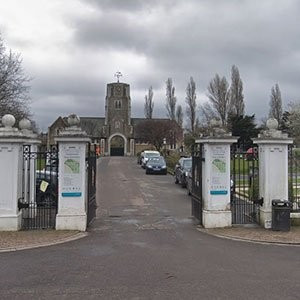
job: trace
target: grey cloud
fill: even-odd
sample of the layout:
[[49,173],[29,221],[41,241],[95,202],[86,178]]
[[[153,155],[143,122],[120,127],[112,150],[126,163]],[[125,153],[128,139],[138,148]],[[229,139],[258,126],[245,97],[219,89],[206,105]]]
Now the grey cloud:
[[98,78],[89,77],[83,74],[69,73],[62,74],[58,74],[54,72],[45,74],[41,74],[38,78],[34,79],[34,92],[38,94],[42,94],[55,96],[74,95],[82,97],[86,95],[96,97],[104,93],[105,87]]
[[[285,19],[281,18],[279,23],[276,15],[263,18],[262,14],[247,16],[247,11],[239,11],[238,15],[231,12],[234,6],[229,4],[216,6],[207,1],[194,3],[196,9],[187,17],[183,16],[175,21],[169,16],[162,16],[161,20],[157,20],[156,26],[149,27],[145,26],[139,26],[133,22],[128,23],[128,15],[113,11],[100,20],[82,20],[78,21],[77,41],[83,42],[85,46],[90,46],[102,48],[108,46],[115,49],[134,49],[146,55],[156,64],[158,70],[163,69],[180,73],[185,70],[190,73],[201,72],[206,73],[210,70],[215,73],[226,61],[227,67],[233,64],[251,66],[255,64],[259,65],[262,61],[266,64],[272,65],[276,63],[282,54],[289,55],[290,43],[299,29],[295,25],[295,18],[289,18],[292,22],[291,26],[284,23]],[[249,5],[249,0],[247,7],[252,14],[260,6],[254,5]],[[221,19],[209,20],[213,14],[220,19],[220,11],[223,15]],[[236,0],[230,3],[237,4]],[[243,7],[239,5],[239,10]]]
[[121,0],[113,0],[115,1],[107,0],[93,0],[85,1],[87,0],[82,0],[82,2],[86,3],[88,2],[89,4],[104,10],[118,10],[133,11],[140,10],[144,8],[145,1],[139,0],[125,0],[127,1]]
[[40,70],[39,75],[32,82],[32,89],[31,93],[32,97],[32,110],[34,113],[34,118],[44,131],[49,124],[50,124],[60,115],[67,115],[71,113],[75,113],[81,116],[104,116],[104,100],[106,87],[106,83],[99,78],[88,73],[88,70],[74,72],[67,68],[59,72],[55,69],[47,70]]
[[146,10],[151,10],[155,9],[158,5],[169,6],[173,5],[179,0],[163,0],[165,1],[157,0],[146,1],[144,0],[87,0],[80,0],[83,2],[82,3],[91,5],[99,9],[106,11],[121,11],[128,12],[132,13],[133,11],[135,13],[139,11]]
[[[40,100],[32,104],[41,123],[45,123],[51,116],[67,112],[72,108],[80,115],[103,115],[106,80],[93,70],[101,67],[94,57],[95,53],[132,53],[146,58],[147,66],[136,75],[131,74],[134,80],[130,82],[133,104],[132,111],[134,116],[139,117],[143,116],[143,105],[144,97],[150,84],[154,87],[155,113],[161,117],[165,116],[164,100],[165,82],[168,77],[173,78],[179,103],[184,105],[185,89],[190,76],[193,76],[197,84],[198,103],[206,101],[204,96],[209,80],[217,73],[225,75],[230,82],[230,70],[233,63],[238,66],[244,83],[245,91],[246,110],[248,114],[256,113],[258,121],[268,110],[269,97],[271,86],[278,82],[286,102],[295,99],[299,99],[300,58],[300,27],[299,21],[300,3],[295,0],[280,1],[270,0],[237,0],[219,1],[215,0],[181,1],[148,1],[120,0],[116,1],[102,0],[81,0],[82,5],[92,5],[93,9],[88,18],[81,15],[68,15],[65,24],[71,27],[73,38],[68,45],[62,45],[62,50],[74,48],[88,63],[77,70],[75,62],[73,67],[52,68],[51,72],[39,68],[33,87],[33,100]],[[49,109],[44,109],[46,102],[51,103]],[[124,73],[134,72],[130,70],[124,70]],[[73,60],[79,59],[74,55]],[[103,73],[107,72],[104,67]]]
[[40,129],[44,131],[51,125],[58,116],[66,116],[72,113],[75,113],[80,116],[93,116],[97,117],[104,116],[104,101],[100,99],[93,96],[89,97],[87,94],[83,97],[72,95],[65,96],[61,95],[57,97],[50,96],[45,96],[37,101],[33,101],[32,108],[34,112],[34,118],[37,122],[41,128]]
[[133,23],[125,16],[121,14],[112,14],[108,14],[98,15],[91,18],[89,20],[83,19],[76,20],[75,27],[76,33],[75,38],[75,42],[79,44],[94,48],[111,49],[127,49],[131,50],[134,49],[138,50],[147,45],[146,35],[143,32],[147,30]]

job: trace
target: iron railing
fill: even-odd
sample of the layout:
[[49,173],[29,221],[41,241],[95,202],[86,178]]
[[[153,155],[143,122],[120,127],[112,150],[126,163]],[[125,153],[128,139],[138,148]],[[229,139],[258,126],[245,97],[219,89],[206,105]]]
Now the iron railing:
[[291,211],[296,212],[300,212],[300,151],[295,148],[291,145],[290,145],[288,149],[288,170],[289,174],[288,179],[288,198],[292,205],[291,206]]
[[22,175],[23,177],[22,196],[19,200],[18,206],[21,211],[22,209],[22,229],[26,230],[31,229],[44,229],[55,228],[55,223],[57,211],[58,199],[58,152],[56,146],[52,146],[49,151],[39,151],[30,145],[23,145],[23,168]]
[[237,143],[231,146],[231,200],[232,222],[234,224],[244,224],[259,223],[259,204],[262,204],[262,200],[259,197],[259,171],[258,148],[253,145],[245,151]]
[[89,225],[96,216],[96,210],[97,206],[96,201],[96,186],[97,164],[97,157],[95,152],[94,149],[91,144],[88,145],[86,161],[87,165],[88,187],[88,195],[87,216],[87,221]]
[[192,153],[192,189],[191,193],[192,215],[194,217],[198,220],[201,225],[202,223],[202,171],[203,155],[202,157],[203,144],[196,144],[193,146]]

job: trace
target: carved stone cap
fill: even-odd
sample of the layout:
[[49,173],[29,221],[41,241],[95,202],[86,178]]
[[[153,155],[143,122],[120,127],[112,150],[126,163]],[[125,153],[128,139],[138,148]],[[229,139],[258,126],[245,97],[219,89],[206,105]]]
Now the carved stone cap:
[[63,130],[59,132],[58,137],[87,137],[87,133],[81,129],[80,124],[80,118],[76,114],[72,114],[67,117],[67,121],[68,127],[67,127]]
[[227,137],[231,137],[232,135],[232,133],[228,131],[228,129],[224,126],[223,126],[221,121],[217,119],[212,119],[210,122],[211,131],[210,129],[209,137],[221,137],[219,138]]
[[7,114],[2,117],[1,122],[3,126],[3,127],[0,128],[0,136],[5,137],[18,137],[22,136],[21,132],[17,129],[19,128],[12,127],[15,125],[16,120],[14,116],[10,114]]
[[38,137],[37,134],[33,133],[32,128],[31,121],[25,118],[21,119],[19,123],[19,129],[15,127],[14,126],[16,122],[16,120],[14,116],[10,114],[7,114],[3,116],[1,120],[3,127],[0,128],[0,138],[9,139],[10,142],[16,142],[32,140],[32,143],[39,143]]
[[68,126],[73,127],[79,127],[80,125],[80,120],[79,116],[76,115],[76,114],[72,114],[68,116],[67,120]]
[[32,125],[31,121],[26,118],[24,118],[19,121],[19,128],[24,136],[30,138],[37,138],[37,134],[35,134],[32,130]]
[[278,121],[274,118],[269,118],[266,123],[267,129],[268,130],[265,130],[261,133],[258,135],[258,139],[277,139],[275,140],[282,139],[289,139],[288,134],[284,133],[280,130],[278,130]]
[[236,143],[239,137],[234,136],[230,135],[231,136],[216,136],[202,137],[199,139],[195,140],[195,143],[199,143],[216,144],[229,144]]

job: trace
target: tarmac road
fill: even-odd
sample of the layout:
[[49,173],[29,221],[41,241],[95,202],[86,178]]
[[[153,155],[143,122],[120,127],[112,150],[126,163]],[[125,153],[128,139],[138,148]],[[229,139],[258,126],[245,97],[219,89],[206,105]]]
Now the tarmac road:
[[138,166],[135,159],[122,157],[102,158],[98,166],[98,217],[93,224],[88,237],[75,241],[50,247],[6,253],[0,253],[0,299],[189,299],[300,299],[300,247],[256,244],[227,240],[200,233],[190,217],[190,199],[181,187],[175,185],[171,176],[157,175],[145,175],[145,171]]

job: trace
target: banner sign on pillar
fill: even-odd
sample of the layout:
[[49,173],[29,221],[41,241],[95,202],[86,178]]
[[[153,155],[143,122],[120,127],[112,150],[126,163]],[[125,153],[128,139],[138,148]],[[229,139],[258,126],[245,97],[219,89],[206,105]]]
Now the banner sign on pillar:
[[210,194],[213,195],[224,195],[228,194],[227,179],[227,169],[228,167],[226,163],[226,150],[227,150],[225,146],[213,146],[212,149],[211,156],[212,154],[211,161],[212,164],[211,169],[211,178],[210,183],[211,181]]
[[62,193],[62,197],[81,197],[82,193],[82,167],[80,164],[80,150],[78,146],[69,146],[64,149],[63,164],[64,165],[63,172],[63,177],[62,184],[63,182]]

